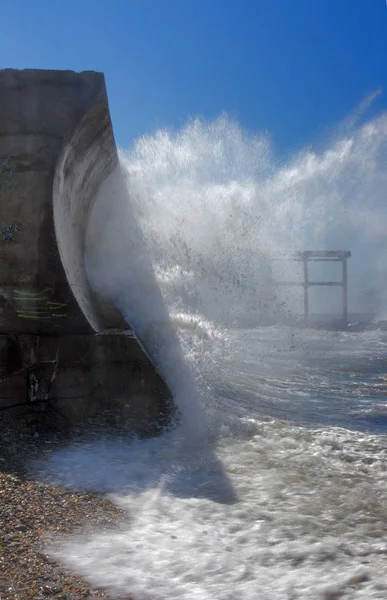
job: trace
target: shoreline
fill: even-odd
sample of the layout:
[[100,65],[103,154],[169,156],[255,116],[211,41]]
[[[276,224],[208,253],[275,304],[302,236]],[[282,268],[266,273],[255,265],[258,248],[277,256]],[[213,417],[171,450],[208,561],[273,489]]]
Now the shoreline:
[[[93,588],[82,578],[46,553],[48,541],[74,534],[88,527],[110,530],[117,527],[127,515],[101,494],[85,491],[77,492],[38,481],[28,469],[28,462],[50,453],[64,442],[64,437],[38,428],[26,419],[20,419],[1,413],[2,427],[0,446],[0,600],[41,600],[48,598],[59,600],[82,600],[112,597],[99,588]],[[127,595],[122,600],[130,600]]]

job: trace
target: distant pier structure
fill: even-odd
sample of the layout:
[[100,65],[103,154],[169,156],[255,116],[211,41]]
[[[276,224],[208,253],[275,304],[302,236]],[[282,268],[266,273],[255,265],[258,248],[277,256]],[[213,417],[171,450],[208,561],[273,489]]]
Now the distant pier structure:
[[[291,253],[284,259],[303,263],[303,280],[296,282],[283,281],[280,285],[293,286],[302,286],[304,290],[304,315],[305,321],[309,321],[309,288],[315,286],[338,286],[342,288],[342,316],[343,322],[346,326],[348,322],[348,285],[347,260],[351,255],[351,251],[335,250],[309,250]],[[309,262],[342,262],[342,276],[340,281],[311,281],[309,277]]]

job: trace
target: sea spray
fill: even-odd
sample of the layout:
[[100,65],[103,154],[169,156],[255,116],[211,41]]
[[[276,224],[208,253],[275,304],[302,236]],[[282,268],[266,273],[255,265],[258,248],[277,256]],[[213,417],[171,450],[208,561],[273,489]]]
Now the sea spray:
[[183,428],[185,443],[202,445],[205,441],[205,420],[196,400],[197,396],[196,386],[189,366],[184,358],[177,335],[171,323],[168,310],[156,279],[153,266],[149,259],[147,246],[138,224],[138,217],[130,198],[121,169],[119,166],[101,187],[89,221],[86,238],[86,260],[88,275],[94,287],[119,309],[129,325],[133,328],[167,382],[179,409],[180,424]]
[[[290,263],[281,263],[274,260],[296,250],[317,249],[348,249],[352,251],[350,263],[350,311],[367,312],[372,297],[374,308],[382,306],[386,295],[387,267],[384,251],[387,211],[385,192],[387,185],[387,115],[382,115],[347,134],[320,153],[304,151],[279,166],[275,160],[268,139],[242,130],[224,116],[211,123],[195,120],[179,131],[164,130],[141,139],[121,157],[132,205],[147,246],[148,255],[169,310],[200,314],[227,327],[245,323],[251,326],[275,320],[279,313],[300,311],[302,303],[298,292],[277,285],[280,281],[297,277],[296,267]],[[332,289],[325,291],[321,289],[312,291],[311,310],[322,313],[337,311],[340,304]],[[329,275],[326,269],[321,274],[316,270],[311,276]]]
[[[145,441],[105,440],[51,455],[45,468],[65,485],[115,492],[114,500],[128,512],[128,522],[117,531],[95,533],[60,543],[56,556],[113,595],[156,600],[258,600],[346,598],[386,598],[387,586],[384,576],[387,443],[385,435],[387,421],[386,384],[387,345],[383,332],[359,334],[303,330],[277,325],[284,313],[296,314],[300,298],[276,284],[278,279],[296,276],[292,263],[274,264],[274,259],[296,249],[351,249],[350,299],[352,311],[368,310],[370,295],[382,305],[385,292],[386,170],[387,117],[383,115],[344,135],[323,152],[307,151],[278,166],[266,137],[246,133],[224,116],[211,124],[196,120],[179,131],[162,131],[139,140],[120,160],[125,186],[118,173],[101,189],[89,229],[88,264],[95,287],[118,306],[143,341],[173,390],[196,444],[183,445],[184,428],[177,428],[158,439]],[[199,412],[210,418],[210,444],[194,436]],[[330,302],[328,293],[312,299],[317,311],[325,312]]]

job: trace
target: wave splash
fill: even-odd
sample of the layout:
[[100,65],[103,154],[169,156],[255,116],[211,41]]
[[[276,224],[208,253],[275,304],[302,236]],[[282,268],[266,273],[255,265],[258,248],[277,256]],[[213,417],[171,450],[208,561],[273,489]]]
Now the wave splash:
[[[278,325],[284,315],[296,315],[301,305],[297,292],[280,287],[277,281],[298,276],[292,263],[276,263],[273,259],[298,249],[350,249],[350,310],[383,314],[386,296],[385,234],[387,223],[386,187],[387,115],[383,115],[347,133],[320,153],[308,150],[279,165],[267,137],[248,133],[224,116],[209,124],[197,119],[179,131],[164,130],[140,139],[131,150],[121,152],[121,169],[102,187],[89,225],[87,244],[88,269],[95,288],[118,306],[147,348],[172,389],[184,417],[181,426],[154,441],[106,440],[54,454],[44,468],[63,484],[114,493],[113,499],[128,511],[129,519],[119,530],[75,538],[52,551],[70,567],[76,569],[96,585],[105,586],[113,596],[129,594],[138,599],[230,600],[236,598],[278,600],[285,598],[385,598],[387,589],[380,575],[386,550],[382,535],[387,491],[385,483],[385,437],[339,429],[327,419],[324,427],[304,427],[305,414],[319,412],[321,401],[351,419],[347,397],[342,399],[346,378],[357,377],[357,364],[372,364],[375,347],[385,354],[386,341],[378,337],[300,332]],[[337,300],[329,290],[311,298],[315,312],[334,312]],[[276,407],[278,417],[263,418],[261,406]],[[355,390],[368,388],[364,375]],[[323,269],[315,278],[329,274]]]
[[[224,116],[209,124],[197,119],[178,132],[165,130],[139,140],[133,149],[122,154],[122,162],[130,196],[136,207],[141,228],[147,241],[147,247],[161,290],[171,312],[195,312],[225,326],[232,326],[241,322],[260,324],[282,310],[295,312],[302,307],[297,293],[277,286],[278,280],[296,275],[293,266],[271,262],[290,251],[309,249],[350,249],[350,297],[352,312],[377,312],[386,297],[386,263],[383,257],[387,212],[385,200],[387,144],[387,116],[382,115],[335,142],[323,152],[304,151],[282,166],[277,164],[268,138],[246,133]],[[332,290],[325,294],[320,288],[311,300],[315,312],[328,312],[335,309],[337,301]]]

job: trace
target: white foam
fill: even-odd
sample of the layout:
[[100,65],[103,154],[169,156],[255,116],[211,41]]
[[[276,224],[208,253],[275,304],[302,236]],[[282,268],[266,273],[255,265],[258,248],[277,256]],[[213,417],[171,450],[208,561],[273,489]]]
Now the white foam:
[[[194,455],[186,457],[166,443],[149,442],[155,453],[150,457],[149,448],[128,448],[120,453],[116,445],[90,449],[88,459],[83,462],[92,471],[111,474],[116,468],[122,478],[134,486],[130,493],[116,495],[112,498],[128,512],[128,522],[115,532],[94,533],[61,546],[55,553],[69,566],[89,578],[94,585],[103,585],[114,595],[130,594],[136,599],[211,599],[230,600],[235,597],[280,599],[285,598],[327,598],[335,590],[345,598],[384,598],[387,588],[383,573],[387,543],[385,535],[386,471],[386,439],[342,431],[310,431],[277,423],[260,423],[258,434],[247,440],[227,439],[219,445],[218,454],[238,497],[237,503],[226,496],[217,498],[224,475],[218,465]],[[80,453],[70,454],[73,469],[71,481],[83,481],[84,470],[77,470]],[[135,485],[141,474],[148,481],[145,487]]]

